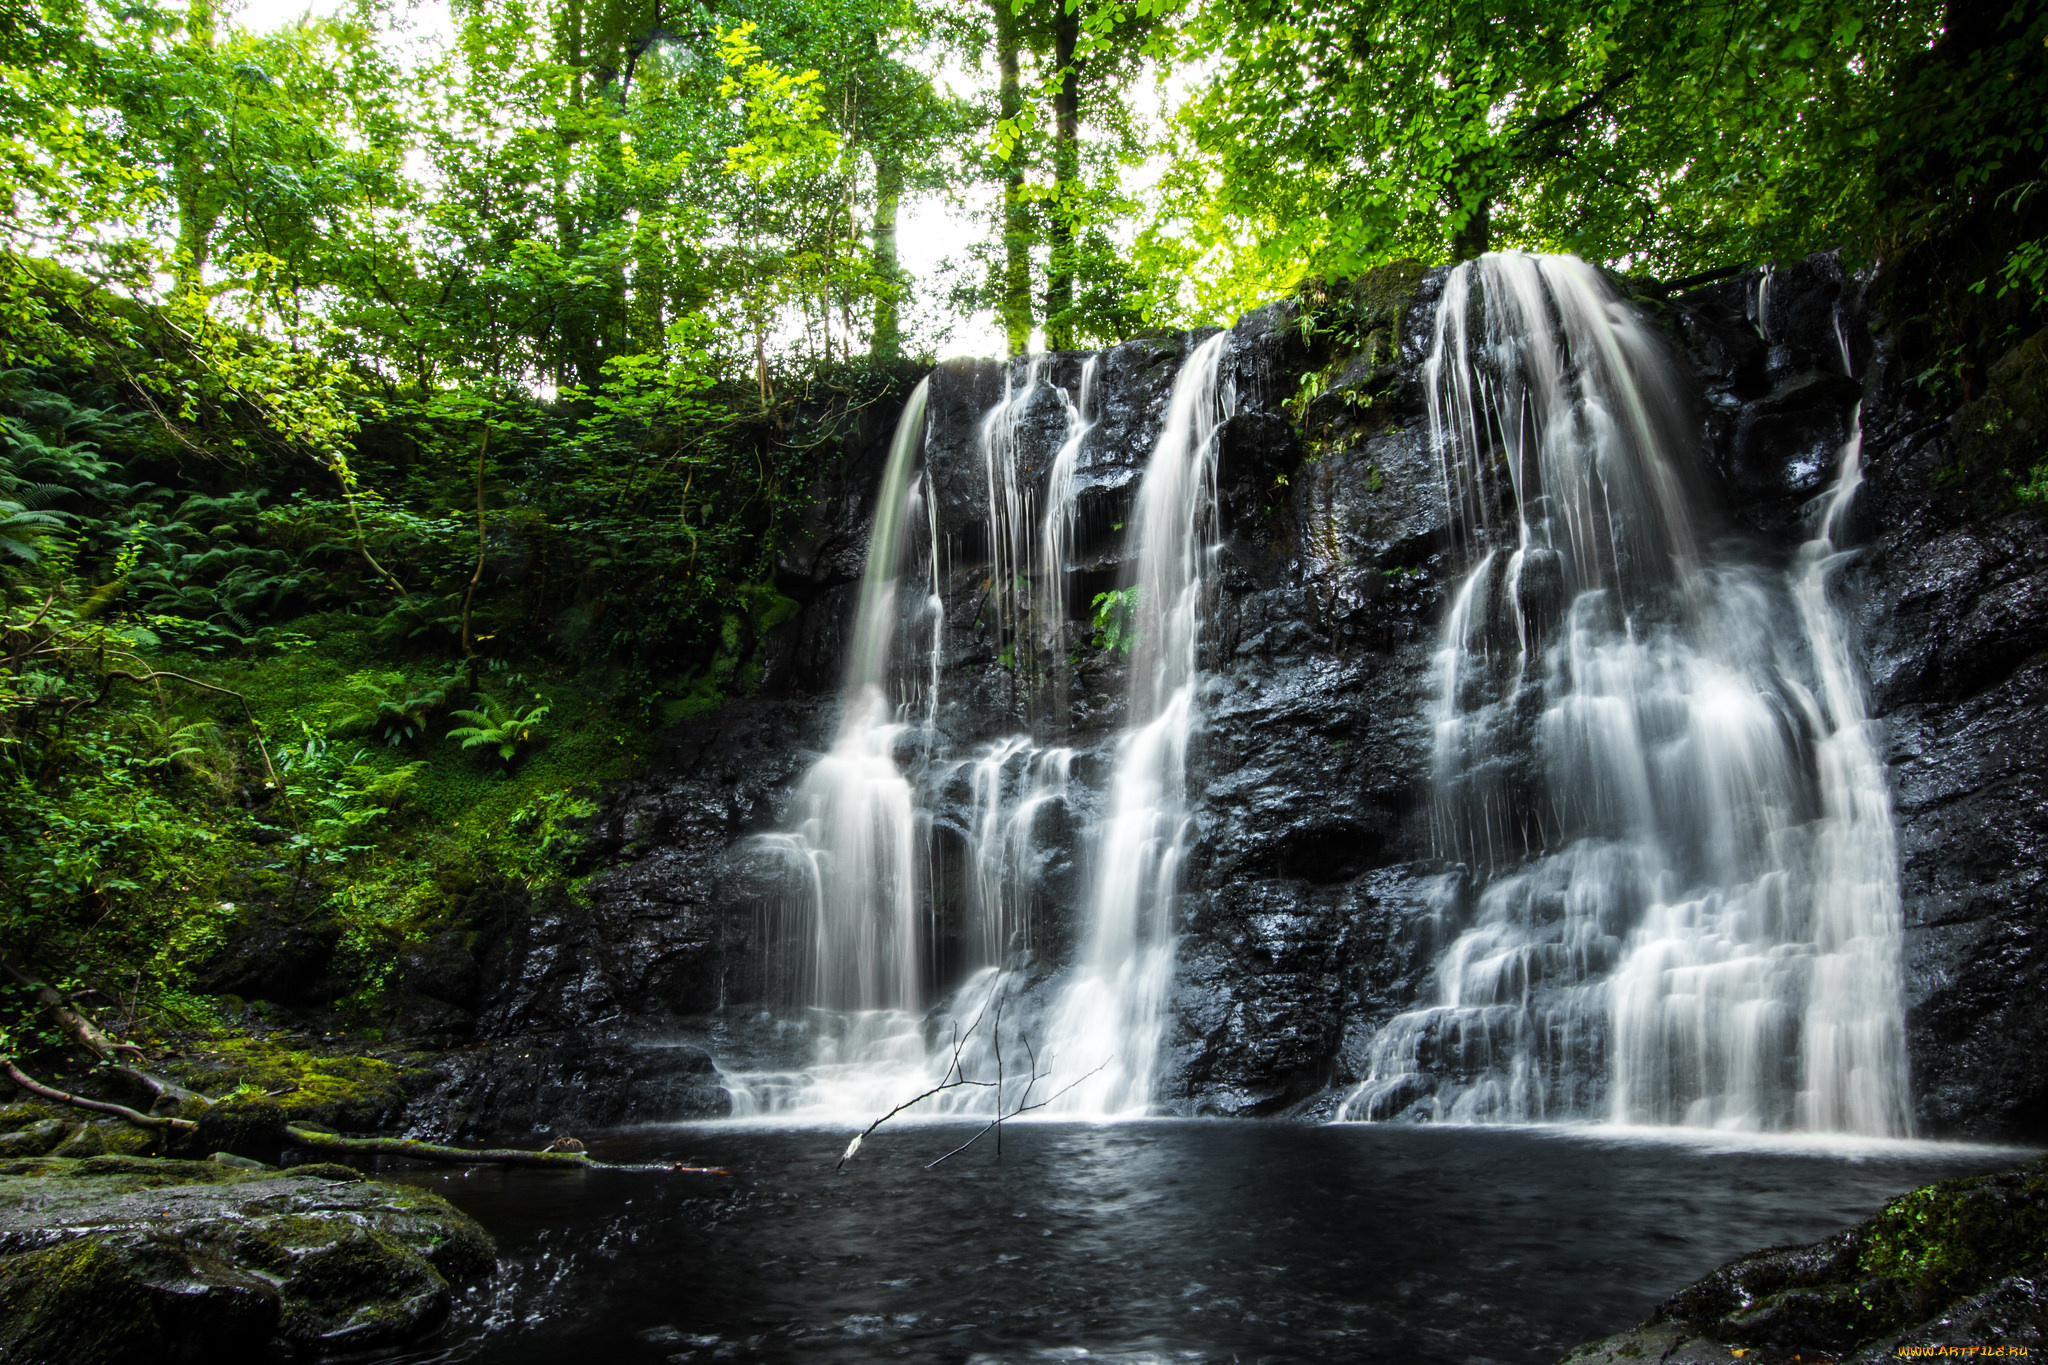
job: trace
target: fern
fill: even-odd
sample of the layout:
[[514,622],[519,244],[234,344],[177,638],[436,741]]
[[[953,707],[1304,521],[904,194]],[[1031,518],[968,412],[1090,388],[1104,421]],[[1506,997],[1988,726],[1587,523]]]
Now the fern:
[[403,672],[367,672],[354,675],[348,680],[351,688],[361,699],[361,708],[337,723],[338,733],[372,733],[394,749],[425,739],[434,716],[443,710],[458,692],[458,680],[453,677],[441,679],[426,686],[408,689]]
[[483,693],[481,707],[473,710],[454,710],[450,715],[466,724],[448,731],[447,739],[459,742],[465,750],[495,746],[500,759],[509,766],[517,756],[521,748],[533,742],[550,707],[545,704],[509,708],[496,697]]

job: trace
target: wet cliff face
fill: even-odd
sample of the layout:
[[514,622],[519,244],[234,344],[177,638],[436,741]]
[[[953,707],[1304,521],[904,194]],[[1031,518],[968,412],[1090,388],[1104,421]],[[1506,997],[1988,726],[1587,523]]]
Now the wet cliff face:
[[[1440,946],[1432,892],[1461,872],[1434,860],[1428,826],[1431,666],[1448,590],[1460,569],[1420,384],[1443,273],[1396,268],[1359,285],[1260,310],[1234,328],[1227,365],[1238,408],[1219,438],[1219,550],[1190,780],[1199,802],[1177,916],[1181,937],[1162,1103],[1187,1113],[1315,1112],[1361,1072],[1372,1031],[1417,998]],[[1666,296],[1639,294],[1698,377],[1709,536],[1739,538],[1759,558],[1784,562],[1809,534],[1809,504],[1829,486],[1860,397],[1867,475],[1837,593],[1854,615],[1893,774],[1903,853],[1910,1051],[1922,1131],[2004,1135],[2048,1131],[2048,1021],[2041,955],[2048,926],[2048,534],[2038,519],[1983,517],[1942,491],[1954,418],[1920,410],[1865,316],[1859,285],[1823,257]],[[450,981],[481,1042],[419,1114],[447,1132],[558,1108],[555,1127],[719,1112],[726,1101],[707,1063],[797,1062],[801,1042],[780,1025],[773,906],[797,888],[753,836],[785,826],[796,781],[832,739],[839,677],[887,431],[838,471],[780,576],[805,609],[778,637],[766,693],[679,728],[653,766],[593,823],[584,895],[508,910],[466,941],[426,952],[421,982]],[[1038,820],[1033,952],[1052,971],[1070,959],[1087,895],[1088,829],[1099,812],[1124,707],[1126,657],[1090,642],[1090,604],[1120,581],[1126,519],[1180,365],[1199,336],[1129,342],[1098,357],[1078,461],[1066,634],[1031,663],[1000,624],[982,421],[1026,367],[950,361],[932,375],[927,460],[944,619],[936,729],[952,754],[1020,730],[1075,751],[1070,797]],[[1013,483],[1039,495],[1081,386],[1082,356],[1043,359],[1031,398],[1014,411]],[[933,786],[934,899],[941,926],[958,902],[974,797],[963,771]],[[1845,339],[1865,384],[1842,376]]]

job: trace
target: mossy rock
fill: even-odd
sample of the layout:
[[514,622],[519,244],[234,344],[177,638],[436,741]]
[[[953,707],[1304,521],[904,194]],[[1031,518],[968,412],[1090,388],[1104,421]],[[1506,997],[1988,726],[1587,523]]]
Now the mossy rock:
[[0,1259],[0,1359],[27,1365],[122,1365],[136,1361],[238,1360],[258,1357],[277,1329],[281,1307],[279,1292],[263,1280],[207,1257],[191,1255],[171,1241],[143,1231],[85,1236],[30,1253]]
[[428,1191],[370,1181],[345,1166],[256,1171],[214,1163],[103,1155],[84,1160],[37,1158],[0,1166],[0,1246],[33,1248],[0,1261],[0,1359],[14,1365],[140,1360],[184,1362],[261,1358],[281,1348],[302,1352],[363,1349],[410,1340],[430,1330],[447,1315],[451,1285],[486,1275],[496,1262],[491,1241],[474,1222]]
[[273,1101],[288,1122],[308,1121],[343,1130],[373,1130],[396,1116],[404,1106],[411,1074],[393,1063],[359,1055],[332,1055],[255,1039],[232,1039],[214,1044],[185,1058],[176,1069],[178,1079],[191,1088],[213,1094],[230,1091],[257,1092]]
[[1732,1359],[1734,1350],[1750,1365],[1821,1356],[1885,1359],[1900,1345],[1974,1345],[1993,1321],[2003,1340],[2048,1343],[2048,1182],[2048,1157],[2012,1171],[1934,1184],[1894,1199],[1870,1220],[1814,1244],[1767,1249],[1735,1260],[1673,1296],[1636,1330],[1581,1348],[1566,1358],[1578,1365],[1613,1365],[1638,1358],[1654,1363]]
[[49,1117],[0,1133],[0,1159],[44,1155],[63,1141],[70,1130],[70,1125],[61,1119]]
[[235,1241],[235,1262],[250,1266],[278,1284],[285,1303],[277,1332],[296,1346],[320,1350],[358,1350],[408,1338],[439,1323],[448,1309],[448,1281],[423,1256],[391,1235],[330,1217],[285,1215],[266,1219],[241,1229]]
[[159,1140],[156,1132],[115,1117],[79,1123],[68,1130],[61,1141],[46,1150],[49,1155],[67,1158],[88,1158],[109,1154],[142,1156],[154,1153]]
[[195,1147],[205,1152],[225,1151],[243,1157],[273,1165],[278,1162],[289,1139],[286,1113],[277,1103],[267,1098],[245,1099],[230,1098],[208,1108],[197,1120],[198,1127],[191,1141]]
[[12,1133],[60,1117],[57,1113],[49,1107],[39,1102],[28,1101],[10,1104],[0,1108],[0,1133]]

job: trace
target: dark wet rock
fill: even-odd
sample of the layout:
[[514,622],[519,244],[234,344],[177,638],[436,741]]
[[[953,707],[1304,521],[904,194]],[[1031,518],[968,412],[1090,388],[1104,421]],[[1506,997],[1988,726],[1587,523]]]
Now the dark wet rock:
[[139,1360],[186,1361],[263,1358],[274,1352],[346,1352],[412,1340],[436,1328],[447,1314],[452,1287],[491,1273],[496,1255],[487,1234],[443,1200],[422,1191],[365,1180],[344,1166],[305,1167],[290,1172],[242,1169],[219,1163],[100,1156],[83,1162],[46,1158],[0,1164],[0,1355],[24,1365],[92,1365]]
[[333,970],[334,957],[344,929],[338,920],[319,914],[296,913],[290,908],[260,902],[244,907],[244,922],[235,932],[224,935],[221,950],[199,970],[199,985],[203,991],[294,1006],[311,1006],[329,1004],[349,988],[342,974]]
[[653,1122],[723,1117],[730,1112],[730,1099],[710,1055],[700,1047],[609,1035],[528,1035],[438,1055],[431,1062],[436,1083],[408,1110],[406,1126],[411,1135],[444,1142],[478,1142],[525,1134],[567,1134]]
[[1908,404],[1907,378],[1883,357],[1873,378],[1865,442],[1871,466],[1856,526],[1869,548],[1843,577],[1843,596],[1856,615],[1877,711],[1885,718],[1899,829],[1907,961],[1908,1034],[1920,1122],[1928,1132],[1988,1136],[2048,1132],[2048,1013],[2038,1005],[2048,990],[2048,626],[2048,521],[2029,513],[1982,514],[1941,483],[1959,435],[1955,423],[1929,419]]
[[1581,1347],[1565,1358],[1576,1365],[1675,1365],[1688,1361],[1764,1361],[1772,1365],[1797,1359],[1896,1360],[1906,1348],[1926,1346],[2022,1347],[2048,1344],[2048,1162],[2039,1160],[2012,1172],[1945,1182],[1904,1195],[1864,1223],[1811,1245],[1772,1248],[1739,1258],[1673,1296],[1633,1331]]

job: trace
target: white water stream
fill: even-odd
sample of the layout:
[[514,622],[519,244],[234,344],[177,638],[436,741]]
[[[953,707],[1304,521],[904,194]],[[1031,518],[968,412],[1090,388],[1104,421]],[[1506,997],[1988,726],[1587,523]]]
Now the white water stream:
[[1501,1123],[1577,1119],[1745,1130],[1908,1134],[1900,995],[1898,873],[1889,798],[1857,669],[1827,589],[1842,523],[1860,480],[1860,435],[1851,435],[1813,537],[1784,572],[1717,555],[1698,544],[1682,381],[1660,344],[1592,268],[1574,258],[1491,255],[1456,269],[1446,284],[1428,368],[1431,437],[1443,459],[1446,495],[1470,538],[1473,566],[1456,593],[1439,650],[1434,787],[1439,853],[1465,870],[1447,883],[1445,922],[1463,926],[1438,959],[1427,1003],[1392,1020],[1373,1041],[1371,1075],[1348,1100],[1345,1115]]
[[[1828,587],[1861,471],[1860,435],[1851,434],[1809,541],[1776,569],[1723,549],[1702,519],[1687,391],[1660,341],[1591,268],[1573,258],[1489,255],[1448,277],[1426,368],[1430,434],[1471,567],[1455,590],[1437,654],[1432,814],[1444,945],[1421,1004],[1382,1027],[1344,1116],[1470,1122],[1586,1121],[1753,1132],[1909,1133],[1900,1003],[1898,862],[1885,777],[1857,666]],[[774,836],[806,888],[783,916],[810,1059],[792,1072],[728,1075],[737,1113],[864,1122],[949,1079],[968,1079],[919,1105],[921,1114],[1008,1112],[1028,1098],[1066,1116],[1138,1116],[1152,1109],[1175,960],[1174,909],[1192,817],[1187,748],[1200,723],[1200,644],[1216,546],[1216,437],[1235,404],[1224,374],[1227,333],[1197,345],[1176,378],[1163,426],[1137,492],[1121,596],[1131,640],[1127,711],[1096,827],[1082,832],[1086,888],[1074,961],[1062,971],[1037,959],[1045,815],[1072,803],[1076,753],[1020,731],[950,754],[939,724],[946,570],[931,471],[919,471],[925,388],[906,407],[881,484],[835,742],[802,781],[788,832]],[[1091,426],[1094,359],[1085,362],[1057,452],[1019,448],[1051,364],[1038,357],[1011,368],[975,440],[990,560],[976,631],[990,631],[1029,730],[1062,717],[1079,457]],[[1050,452],[1043,493],[1027,474]]]

